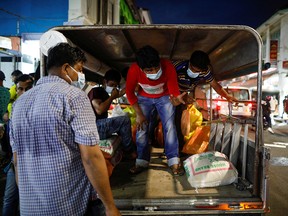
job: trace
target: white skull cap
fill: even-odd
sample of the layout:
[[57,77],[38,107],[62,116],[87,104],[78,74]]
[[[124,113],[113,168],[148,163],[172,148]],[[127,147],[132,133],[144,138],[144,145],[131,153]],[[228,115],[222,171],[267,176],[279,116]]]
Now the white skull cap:
[[48,50],[52,47],[53,47],[59,43],[63,42],[65,43],[69,43],[69,42],[65,36],[61,33],[57,31],[53,30],[49,30],[42,35],[40,39],[40,47],[41,53],[43,53],[46,57],[48,54]]

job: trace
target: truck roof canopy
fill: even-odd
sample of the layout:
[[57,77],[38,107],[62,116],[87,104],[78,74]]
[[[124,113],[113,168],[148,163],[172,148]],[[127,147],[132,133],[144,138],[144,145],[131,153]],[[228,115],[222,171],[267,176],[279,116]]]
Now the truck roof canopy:
[[66,26],[56,27],[52,29],[60,32],[70,41],[98,60],[97,61],[89,60],[85,66],[89,70],[103,76],[107,70],[106,66],[121,70],[128,66],[135,61],[135,54],[136,50],[146,45],[150,45],[159,51],[160,57],[175,60],[189,59],[193,51],[197,50],[201,50],[208,53],[212,64],[215,78],[219,81],[233,78],[261,71],[261,52],[262,40],[255,30],[247,26],[227,26],[205,25],[108,25],[104,26]]

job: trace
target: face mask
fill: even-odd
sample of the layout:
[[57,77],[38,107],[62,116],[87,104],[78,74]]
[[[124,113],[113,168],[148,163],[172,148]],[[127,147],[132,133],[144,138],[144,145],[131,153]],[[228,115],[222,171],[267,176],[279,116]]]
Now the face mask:
[[187,73],[187,75],[192,78],[195,78],[199,76],[199,73],[197,73],[193,72],[188,66]]
[[76,81],[77,85],[79,85],[80,90],[81,89],[85,86],[85,80],[86,82],[85,77],[85,75],[83,73],[77,72],[78,76],[78,81]]
[[105,90],[108,94],[112,94],[111,93],[114,88],[115,87],[111,87],[107,85],[105,89]]
[[76,81],[72,81],[71,78],[67,75],[65,76],[69,77],[69,78],[71,81],[71,85],[72,85],[78,88],[82,89],[84,87],[86,79],[85,81],[85,75],[82,73],[77,71],[72,67],[70,65],[70,68],[76,72],[78,76],[78,80]]
[[156,80],[159,79],[162,74],[162,69],[160,68],[157,73],[153,74],[146,74],[146,77],[152,80]]

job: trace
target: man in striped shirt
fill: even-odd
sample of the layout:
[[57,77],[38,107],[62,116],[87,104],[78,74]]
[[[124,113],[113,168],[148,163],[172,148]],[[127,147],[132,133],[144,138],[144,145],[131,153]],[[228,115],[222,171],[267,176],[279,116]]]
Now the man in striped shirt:
[[[204,83],[209,83],[216,92],[220,95],[225,98],[230,102],[237,102],[237,99],[227,93],[222,87],[214,78],[212,70],[212,66],[210,62],[209,56],[204,52],[200,50],[197,50],[192,53],[190,60],[181,61],[177,61],[173,62],[173,64],[176,70],[179,88],[181,92],[187,92],[184,98],[186,103],[184,104],[190,104],[194,102],[194,92],[197,85]],[[180,152],[184,144],[184,140],[181,131],[181,118],[183,110],[186,109],[186,105],[181,104],[176,107],[176,112],[175,114],[177,133],[179,141],[179,147]]]

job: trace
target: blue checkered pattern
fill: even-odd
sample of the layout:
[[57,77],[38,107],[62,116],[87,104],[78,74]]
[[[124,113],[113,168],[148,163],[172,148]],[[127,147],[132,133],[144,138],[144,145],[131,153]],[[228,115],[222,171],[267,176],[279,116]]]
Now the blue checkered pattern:
[[83,91],[70,85],[64,80],[56,76],[49,76],[40,79],[35,87],[30,90],[17,99],[14,105],[13,110],[10,135],[13,152],[17,152],[18,162],[20,205],[21,216],[44,215],[83,215],[87,207],[88,201],[93,189],[86,175],[82,163],[78,143],[84,145],[94,145],[99,142],[99,137],[96,125],[96,119],[89,100]]

